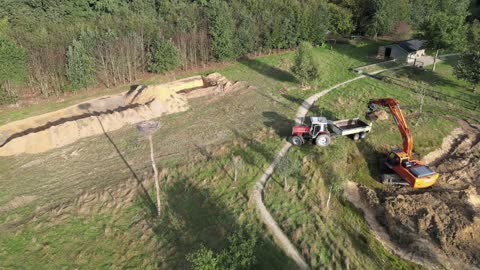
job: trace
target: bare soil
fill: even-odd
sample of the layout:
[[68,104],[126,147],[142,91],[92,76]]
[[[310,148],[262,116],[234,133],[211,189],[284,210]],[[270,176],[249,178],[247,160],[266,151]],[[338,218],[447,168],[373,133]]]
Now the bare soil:
[[[49,113],[9,123],[0,127],[0,156],[10,156],[23,153],[39,153],[70,144],[82,138],[120,129],[124,126],[135,124],[148,119],[157,118],[168,114],[187,111],[188,107],[187,99],[215,94],[222,94],[245,87],[244,83],[239,82],[233,83],[219,73],[213,73],[205,77],[197,76],[157,85],[132,87],[130,91],[111,96],[104,96]],[[189,90],[187,94],[181,92]]]
[[[457,269],[463,268],[472,269],[479,269],[480,265],[480,202],[480,128],[463,121],[460,129],[454,130],[450,136],[445,139],[441,149],[434,152],[426,158],[434,170],[440,173],[440,177],[437,183],[431,188],[419,190],[414,190],[408,187],[393,187],[382,190],[372,190],[366,187],[361,186],[357,189],[362,201],[367,202],[369,209],[365,211],[373,211],[377,222],[382,225],[388,236],[380,237],[391,241],[406,254],[412,254],[417,258],[423,258],[426,262],[420,264]],[[359,209],[359,203],[349,198]],[[367,220],[372,228],[372,221]]]

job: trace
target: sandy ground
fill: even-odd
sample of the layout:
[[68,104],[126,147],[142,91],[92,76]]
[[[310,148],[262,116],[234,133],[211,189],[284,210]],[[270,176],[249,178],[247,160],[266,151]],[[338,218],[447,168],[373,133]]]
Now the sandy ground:
[[350,183],[346,191],[347,198],[356,206],[362,209],[371,228],[382,243],[400,256],[431,268],[466,269],[479,269],[480,265],[480,198],[480,127],[471,125],[462,120],[460,128],[452,131],[451,135],[445,138],[441,148],[423,158],[441,175],[437,183],[431,188],[419,190],[414,190],[408,187],[392,187],[385,190],[372,190],[366,187]]
[[9,123],[0,127],[0,156],[9,156],[24,153],[40,153],[76,142],[79,139],[112,131],[150,119],[173,113],[182,112],[188,110],[188,99],[209,95],[219,94],[240,89],[246,85],[240,82],[233,83],[219,73],[213,73],[205,77],[195,76],[163,84],[147,86],[132,86],[130,91],[116,95],[103,97],[87,101],[70,107],[45,114]]

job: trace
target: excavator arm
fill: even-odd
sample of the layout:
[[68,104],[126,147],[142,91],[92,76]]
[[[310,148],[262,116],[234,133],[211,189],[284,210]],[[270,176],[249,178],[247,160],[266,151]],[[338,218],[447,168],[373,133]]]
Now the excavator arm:
[[369,101],[368,106],[369,111],[367,114],[367,116],[372,114],[374,111],[378,110],[378,106],[388,107],[400,131],[402,137],[403,143],[403,151],[407,154],[409,159],[412,159],[413,141],[408,125],[404,116],[400,108],[398,103],[395,99],[391,98],[386,98],[382,99],[373,99]]

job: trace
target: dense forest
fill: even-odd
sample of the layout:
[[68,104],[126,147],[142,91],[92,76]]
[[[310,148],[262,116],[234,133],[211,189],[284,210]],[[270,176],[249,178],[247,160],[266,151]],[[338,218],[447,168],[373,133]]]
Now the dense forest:
[[479,17],[480,1],[458,0],[400,0],[396,1],[380,0],[197,0],[0,0],[0,103],[14,102],[21,91],[47,96],[100,84],[108,87],[131,82],[144,72],[163,72],[177,68],[187,69],[204,66],[209,62],[234,59],[250,53],[263,53],[278,49],[294,48],[302,41],[308,41],[315,45],[323,43],[327,33],[345,36],[353,34],[374,37],[388,35],[399,38],[407,38],[414,34],[421,34],[425,24],[439,16],[439,12],[451,16],[458,14],[462,20],[471,21]]

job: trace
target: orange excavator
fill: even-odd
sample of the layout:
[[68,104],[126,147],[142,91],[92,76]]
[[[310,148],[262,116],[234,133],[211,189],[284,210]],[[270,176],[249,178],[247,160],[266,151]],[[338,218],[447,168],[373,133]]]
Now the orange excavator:
[[394,149],[389,153],[385,162],[385,165],[396,173],[400,177],[399,181],[393,177],[384,177],[383,182],[387,184],[399,184],[406,183],[414,188],[426,188],[432,186],[437,181],[439,174],[435,172],[418,160],[412,159],[413,139],[404,116],[397,101],[391,98],[385,98],[383,99],[373,99],[368,102],[368,111],[365,118],[372,120],[376,120],[375,113],[379,108],[379,106],[388,107],[400,131],[403,142],[403,149]]

